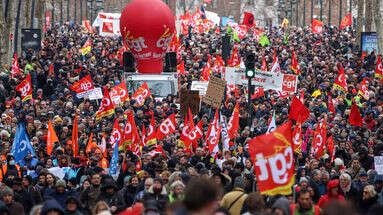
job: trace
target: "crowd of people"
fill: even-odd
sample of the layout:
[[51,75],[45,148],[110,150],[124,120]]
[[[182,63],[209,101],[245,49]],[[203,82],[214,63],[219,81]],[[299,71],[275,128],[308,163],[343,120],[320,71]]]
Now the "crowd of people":
[[[179,140],[184,120],[177,106],[179,95],[171,95],[159,101],[152,97],[147,99],[141,107],[133,99],[115,108],[115,115],[96,121],[94,116],[100,105],[95,100],[79,99],[69,88],[74,82],[89,74],[97,88],[105,86],[109,89],[123,81],[123,69],[118,56],[118,51],[122,46],[121,38],[112,38],[86,33],[83,27],[72,23],[54,27],[45,32],[40,52],[25,52],[18,58],[22,74],[12,78],[10,65],[3,65],[0,71],[0,135],[1,139],[0,198],[0,214],[74,214],[199,214],[275,214],[279,215],[302,214],[379,214],[383,207],[383,177],[374,170],[374,156],[383,155],[383,90],[381,80],[374,77],[377,55],[373,52],[363,56],[357,44],[355,32],[350,29],[341,31],[336,27],[325,26],[321,34],[313,34],[310,27],[264,28],[271,45],[264,47],[257,43],[255,37],[251,32],[240,42],[233,42],[243,59],[248,52],[256,53],[256,68],[261,68],[263,55],[270,69],[275,51],[283,73],[294,73],[290,68],[292,50],[298,57],[301,72],[297,89],[304,94],[304,103],[310,110],[310,117],[302,126],[302,133],[312,129],[324,119],[328,119],[327,133],[333,137],[336,150],[334,161],[328,153],[317,160],[310,152],[310,145],[313,140],[312,134],[308,135],[308,149],[294,155],[296,171],[295,182],[290,196],[266,196],[260,194],[253,166],[248,150],[248,143],[253,137],[265,134],[274,111],[277,126],[287,121],[290,101],[293,96],[283,96],[273,91],[266,91],[264,96],[252,100],[252,112],[248,106],[246,88],[238,86],[238,92],[226,97],[220,108],[221,113],[229,119],[237,102],[239,106],[239,127],[238,134],[229,150],[220,150],[214,158],[206,148],[205,137],[200,138],[196,147],[191,151],[185,149]],[[114,120],[118,119],[123,129],[127,112],[133,112],[137,128],[149,127],[152,114],[158,125],[172,113],[176,113],[177,131],[156,143],[163,147],[163,153],[151,153],[154,146],[144,146],[140,154],[123,150],[119,152],[119,178],[111,177],[100,161],[104,158],[109,162],[113,154],[112,144],[108,141],[106,156],[97,147],[86,153],[86,147],[90,137],[99,145],[103,138],[109,140]],[[209,58],[213,61],[221,55],[223,28],[219,34],[214,28],[209,33],[181,35],[180,60],[184,60],[186,75],[179,75],[179,85],[190,87],[191,81],[201,80],[201,72]],[[24,159],[24,166],[16,163],[11,150],[17,126],[21,122],[25,124],[27,134],[36,153],[35,157],[29,154]],[[27,74],[31,75],[33,99],[23,103],[19,94],[15,89]],[[203,103],[199,112],[194,118],[195,124],[202,119],[205,136],[209,123],[214,119],[214,110]],[[48,119],[52,121],[59,140],[50,156],[46,151]],[[353,99],[357,103],[363,118],[363,127],[350,126],[348,119]],[[337,63],[344,66],[348,87],[346,93],[332,87],[338,72]],[[76,114],[79,118],[78,125],[79,151],[76,157],[68,144],[72,139],[73,118]],[[72,172],[60,177],[49,171],[54,167],[68,167]],[[91,52],[84,56],[78,51],[90,37],[93,42]],[[368,99],[358,94],[359,84],[367,79]],[[329,94],[334,99],[335,113],[329,112],[327,104]],[[311,96],[318,88],[322,93],[318,96]],[[54,73],[48,71],[53,63]]]

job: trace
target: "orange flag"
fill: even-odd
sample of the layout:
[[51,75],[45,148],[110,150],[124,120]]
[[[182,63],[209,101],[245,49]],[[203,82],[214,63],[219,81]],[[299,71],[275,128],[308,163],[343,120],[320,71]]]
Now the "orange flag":
[[262,56],[262,62],[261,71],[267,71],[268,69],[267,70],[267,65],[266,61],[265,56]]
[[49,119],[48,126],[47,143],[47,154],[50,155],[51,155],[51,154],[53,150],[54,144],[55,142],[59,142],[58,138],[56,134],[51,121]]
[[352,17],[351,13],[348,13],[342,20],[340,25],[339,28],[340,30],[344,29],[344,28],[352,25]]
[[78,121],[77,114],[74,118],[73,122],[72,135],[72,145],[73,155],[76,157],[78,154],[78,148],[79,150],[78,141]]
[[93,133],[91,133],[89,138],[88,143],[86,147],[86,151],[87,155],[95,146],[97,148],[98,147],[93,141]]

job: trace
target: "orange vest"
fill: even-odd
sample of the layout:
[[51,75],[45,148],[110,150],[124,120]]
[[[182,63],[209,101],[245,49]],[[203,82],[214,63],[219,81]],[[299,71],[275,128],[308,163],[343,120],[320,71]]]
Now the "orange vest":
[[[4,163],[1,167],[0,172],[0,180],[2,183],[4,176],[5,178],[5,176],[7,172],[8,165],[4,165]],[[19,165],[15,165],[18,173],[18,176],[21,177],[21,170]]]

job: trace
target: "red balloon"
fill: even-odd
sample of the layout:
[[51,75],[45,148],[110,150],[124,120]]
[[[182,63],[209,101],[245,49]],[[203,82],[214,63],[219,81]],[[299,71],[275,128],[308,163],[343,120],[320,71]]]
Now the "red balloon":
[[138,72],[143,73],[161,73],[163,69],[163,60],[175,29],[175,18],[168,6],[161,0],[134,0],[128,3],[122,12],[120,19],[120,30],[125,45],[130,49],[136,60]]

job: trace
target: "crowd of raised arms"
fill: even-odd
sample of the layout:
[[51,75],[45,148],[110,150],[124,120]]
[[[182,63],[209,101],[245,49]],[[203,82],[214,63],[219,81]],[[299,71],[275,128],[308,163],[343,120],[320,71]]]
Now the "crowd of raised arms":
[[[74,83],[89,74],[95,86],[110,89],[124,81],[120,50],[122,46],[121,38],[110,38],[88,33],[80,25],[66,24],[61,26],[56,25],[45,32],[40,51],[19,54],[18,61],[20,72],[14,75],[11,63],[0,68],[0,144],[1,149],[0,188],[0,214],[49,214],[98,215],[107,214],[274,214],[281,215],[306,214],[381,214],[383,210],[383,175],[379,175],[374,167],[374,156],[383,155],[383,98],[382,77],[376,76],[376,66],[379,56],[373,52],[362,56],[354,31],[325,26],[321,34],[313,34],[310,27],[264,28],[270,45],[263,46],[258,43],[251,30],[242,40],[232,42],[232,52],[236,49],[243,62],[248,52],[256,53],[255,67],[260,69],[264,58],[269,71],[276,56],[282,73],[296,74],[291,68],[291,56],[294,51],[300,68],[296,95],[283,94],[266,89],[263,96],[253,96],[249,107],[246,87],[237,85],[226,94],[218,112],[229,121],[236,106],[240,112],[238,129],[227,148],[219,140],[219,151],[212,152],[206,143],[206,136],[209,126],[215,117],[215,109],[203,103],[198,113],[193,113],[191,118],[201,129],[203,133],[195,144],[189,145],[181,141],[182,129],[186,123],[178,107],[180,95],[169,95],[161,101],[152,96],[146,98],[143,105],[131,98],[114,107],[114,114],[95,120],[101,101],[78,98],[70,88]],[[270,196],[261,194],[254,171],[254,164],[249,152],[249,142],[255,137],[266,133],[274,113],[277,127],[288,121],[290,103],[297,96],[309,110],[308,118],[300,125],[305,148],[294,152],[295,180],[291,194]],[[178,74],[179,88],[190,88],[191,82],[206,79],[205,68],[207,64],[213,65],[221,59],[222,37],[227,31],[223,27],[220,32],[213,29],[207,33],[191,33],[179,36],[178,64],[183,63],[185,70]],[[112,132],[116,124],[123,131],[128,120],[134,120],[138,136],[139,148],[121,147],[118,153],[117,175],[111,176],[109,172],[114,152]],[[158,126],[173,113],[175,117],[176,127],[174,132],[153,142],[145,142],[143,127],[148,132],[150,125]],[[327,137],[332,137],[334,147],[332,155],[326,147],[320,156],[311,152],[317,125],[325,121]],[[32,148],[22,160],[15,159],[15,135],[22,125]],[[16,88],[29,74],[32,86],[32,98],[24,102]],[[341,90],[333,87],[340,67],[344,68],[347,89]],[[350,125],[349,117],[353,104],[359,109],[362,119],[360,126]],[[74,153],[72,145],[72,130],[76,123],[78,135],[78,151]],[[89,38],[93,43],[89,53],[82,55],[79,51]],[[224,72],[213,68],[210,75],[224,78]],[[52,129],[56,132],[57,138],[52,147],[47,144],[52,138]],[[329,108],[329,96],[333,107]],[[365,87],[361,93],[361,83]]]

